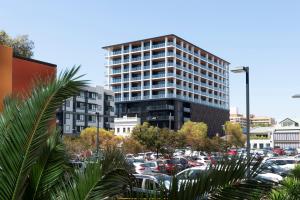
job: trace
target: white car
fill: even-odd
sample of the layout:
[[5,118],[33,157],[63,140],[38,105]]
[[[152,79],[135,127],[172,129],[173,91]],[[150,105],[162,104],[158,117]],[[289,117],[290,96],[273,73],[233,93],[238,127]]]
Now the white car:
[[281,168],[286,170],[290,170],[294,169],[296,165],[297,165],[299,161],[293,157],[282,157],[280,158],[275,158],[267,159],[265,162],[265,164],[274,165],[276,165]]
[[283,179],[283,177],[277,174],[272,173],[268,172],[263,173],[265,172],[258,174],[256,177],[256,179],[263,181],[269,181],[274,183],[278,183],[282,181]]

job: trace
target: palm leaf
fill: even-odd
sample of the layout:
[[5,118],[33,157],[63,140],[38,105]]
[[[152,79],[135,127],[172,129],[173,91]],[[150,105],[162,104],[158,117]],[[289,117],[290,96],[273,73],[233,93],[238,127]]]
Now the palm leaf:
[[0,176],[0,199],[21,199],[28,184],[28,178],[33,166],[37,161],[41,155],[43,149],[50,134],[49,129],[52,122],[53,124],[56,109],[60,106],[65,99],[77,94],[81,87],[85,86],[85,81],[80,81],[75,76],[79,69],[79,67],[64,72],[55,80],[46,84],[39,84],[37,88],[33,90],[31,95],[27,100],[20,104],[8,103],[5,109],[8,110],[1,114],[0,121],[1,146],[0,147],[0,163],[2,170]]

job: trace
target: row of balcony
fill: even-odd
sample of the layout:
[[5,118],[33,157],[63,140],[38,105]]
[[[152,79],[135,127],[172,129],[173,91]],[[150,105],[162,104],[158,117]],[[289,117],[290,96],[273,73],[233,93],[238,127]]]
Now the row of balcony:
[[[223,65],[210,59],[206,56],[201,55],[197,52],[191,50],[173,42],[169,42],[168,41],[167,46],[173,46],[191,55],[201,59],[212,64],[220,67],[223,68]],[[158,48],[166,47],[165,42],[157,44],[152,44],[152,47],[153,49]],[[135,52],[143,50],[142,49],[141,47],[135,47],[131,49],[131,52]],[[122,54],[122,50],[115,50],[117,51],[112,51],[112,55],[118,55]],[[143,47],[144,50],[146,50],[150,49],[150,45],[148,45]],[[123,49],[123,53],[129,53],[129,49],[125,49],[124,51]],[[187,60],[189,60],[188,58]]]
[[[120,97],[116,97],[115,101],[117,102],[126,101],[133,101],[140,100],[155,99],[172,98],[180,99],[183,100],[188,101],[205,105],[218,108],[227,109],[228,109],[228,105],[226,103],[220,104],[215,103],[200,99],[198,99],[186,96],[174,94],[166,94],[168,95],[163,94],[159,94],[157,95],[152,95],[152,97],[149,95],[143,96],[134,96],[130,98],[128,97],[123,97],[123,101]],[[185,112],[189,112],[187,109]]]

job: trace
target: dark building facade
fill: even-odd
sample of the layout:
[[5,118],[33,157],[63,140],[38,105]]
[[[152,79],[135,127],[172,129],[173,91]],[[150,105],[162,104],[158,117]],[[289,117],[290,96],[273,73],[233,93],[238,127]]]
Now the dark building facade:
[[205,122],[208,126],[208,135],[213,136],[218,133],[220,136],[224,134],[222,127],[229,118],[229,111],[224,109],[214,108],[207,106],[195,103],[182,101],[175,99],[166,99],[162,100],[154,100],[135,102],[128,102],[116,103],[116,113],[119,118],[125,115],[133,117],[134,116],[141,118],[141,123],[145,122],[149,122],[152,126],[158,126],[161,128],[169,128],[175,130],[180,129],[184,122],[189,120],[199,122]]

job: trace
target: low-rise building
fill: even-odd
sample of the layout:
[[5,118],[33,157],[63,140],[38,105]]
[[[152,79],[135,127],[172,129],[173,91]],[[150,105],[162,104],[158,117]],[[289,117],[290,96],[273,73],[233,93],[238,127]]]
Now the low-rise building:
[[273,147],[272,135],[274,130],[274,128],[272,127],[255,127],[257,128],[252,128],[250,131],[250,142],[251,148],[256,149],[261,149],[266,148]]
[[61,108],[60,112],[58,114],[59,124],[62,128],[64,134],[79,134],[84,128],[97,126],[97,121],[96,112],[100,113],[99,114],[99,127],[104,128],[109,130],[113,128],[114,108],[115,110],[113,93],[109,90],[104,89],[104,87],[100,86],[94,87],[84,87],[77,96],[75,96],[66,100]]
[[299,123],[300,121],[288,118],[287,118],[279,122],[279,123],[275,128],[273,134],[273,138],[274,147],[286,148],[287,147],[299,148],[300,146],[300,128]]
[[134,127],[141,124],[141,119],[136,116],[137,117],[132,117],[124,116],[121,118],[115,118],[114,121],[114,126],[115,134],[121,136],[126,137],[130,135]]

